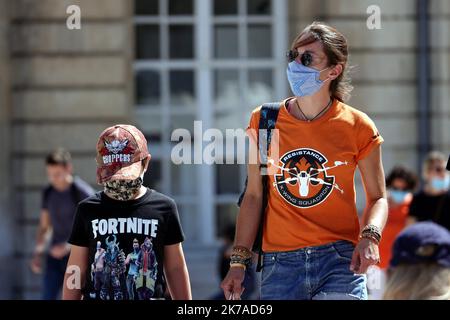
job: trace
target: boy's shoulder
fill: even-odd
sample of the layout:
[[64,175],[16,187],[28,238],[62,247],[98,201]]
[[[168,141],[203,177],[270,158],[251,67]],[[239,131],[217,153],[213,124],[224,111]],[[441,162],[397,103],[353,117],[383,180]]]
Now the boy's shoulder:
[[[138,202],[141,204],[147,204],[151,203],[166,204],[171,206],[175,206],[175,200],[169,196],[157,191],[153,189],[148,188],[146,195]],[[109,200],[102,190],[97,192],[83,200],[78,204],[81,206],[97,205],[101,205],[107,203],[110,199]],[[123,205],[127,205],[127,201],[123,201]]]
[[[136,203],[137,202],[132,203],[130,202],[129,204],[135,206],[146,206],[144,205],[156,206],[162,209],[167,208],[176,209],[176,204],[174,199],[169,196],[157,191],[153,189],[148,188],[146,195]],[[81,201],[78,206],[80,211],[81,210],[91,209],[95,206],[111,205],[111,202],[104,193],[104,191],[99,191]],[[126,206],[128,205],[127,200],[120,204]]]
[[149,194],[148,198],[147,198],[150,204],[158,207],[164,210],[161,211],[177,211],[177,206],[175,200],[169,196],[153,189],[149,189]]
[[173,204],[175,204],[175,200],[169,196],[158,191],[153,189],[149,189],[150,197],[150,199],[168,203]]
[[83,208],[87,206],[101,204],[101,193],[104,191],[97,191],[99,192],[95,192],[95,193],[79,202],[78,206],[80,207],[78,208]]
[[44,198],[48,196],[52,191],[54,189],[51,184],[47,184],[42,190],[42,195],[43,193]]

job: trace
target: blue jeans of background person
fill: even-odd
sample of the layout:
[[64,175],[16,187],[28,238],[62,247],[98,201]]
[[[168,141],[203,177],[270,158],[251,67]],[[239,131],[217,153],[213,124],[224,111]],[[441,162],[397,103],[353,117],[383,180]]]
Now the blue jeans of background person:
[[356,299],[367,300],[366,275],[355,274],[349,269],[354,248],[352,243],[345,241],[339,241],[319,246],[303,248],[295,251],[264,253],[261,281],[261,299],[266,300],[341,300]]
[[43,289],[42,300],[56,300],[62,288],[65,273],[69,256],[67,256],[61,259],[57,259],[47,254],[46,264],[43,281]]

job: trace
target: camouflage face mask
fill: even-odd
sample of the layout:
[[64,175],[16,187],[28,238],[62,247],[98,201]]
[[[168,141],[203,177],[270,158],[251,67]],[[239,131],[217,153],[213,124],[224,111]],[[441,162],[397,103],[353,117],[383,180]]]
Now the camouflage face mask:
[[140,189],[143,184],[143,179],[140,177],[134,180],[114,180],[108,181],[104,183],[104,189],[107,194],[115,200],[126,201],[130,200],[138,194]]

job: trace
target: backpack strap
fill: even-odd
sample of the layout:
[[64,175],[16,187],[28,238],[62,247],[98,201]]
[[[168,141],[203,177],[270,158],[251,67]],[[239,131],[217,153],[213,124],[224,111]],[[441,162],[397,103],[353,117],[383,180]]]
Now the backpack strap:
[[[263,198],[261,210],[261,217],[256,237],[252,247],[252,251],[258,253],[258,262],[256,270],[258,273],[262,268],[262,248],[263,228],[265,221],[265,211],[268,201],[268,191],[267,158],[272,136],[272,131],[275,127],[280,107],[279,101],[274,103],[267,103],[262,105],[260,112],[258,139],[258,148],[260,156],[260,172],[262,176],[261,178],[263,190]],[[248,176],[247,176],[243,190],[237,202],[238,207],[240,207],[247,188],[248,180]]]
[[266,103],[261,107],[259,124],[258,141],[258,148],[260,156],[260,165],[262,174],[266,175],[267,171],[267,158],[270,145],[272,137],[272,131],[275,127],[279,111],[280,105],[279,103]]
[[263,105],[261,109],[260,115],[258,139],[258,146],[260,157],[260,169],[262,185],[262,196],[263,196],[260,221],[256,238],[252,250],[258,253],[258,262],[255,270],[259,273],[262,269],[262,263],[263,253],[262,249],[263,233],[263,229],[264,227],[266,214],[265,213],[268,202],[269,182],[269,178],[267,174],[267,167],[268,153],[272,137],[272,131],[275,127],[278,116],[280,105],[280,102],[275,103],[268,103]]
[[[262,105],[260,112],[260,117],[259,121],[257,138],[258,148],[260,156],[260,170],[263,176],[266,176],[267,164],[267,156],[270,146],[272,135],[272,131],[275,127],[279,111],[280,104],[278,102],[274,103],[267,103]],[[246,178],[243,191],[241,193],[237,202],[237,206],[240,207],[246,190],[248,181],[248,176]]]

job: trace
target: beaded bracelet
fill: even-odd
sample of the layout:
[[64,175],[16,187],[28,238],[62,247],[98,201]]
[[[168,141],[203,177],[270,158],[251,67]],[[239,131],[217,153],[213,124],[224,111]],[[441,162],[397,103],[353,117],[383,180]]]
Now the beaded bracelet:
[[250,258],[244,258],[240,256],[236,255],[232,255],[230,258],[230,264],[235,264],[233,263],[249,266],[252,264],[252,259]]
[[360,237],[358,238],[365,238],[373,240],[374,240],[378,245],[381,240],[381,233],[380,229],[377,226],[373,225],[367,225],[362,231]]
[[246,270],[247,266],[245,264],[239,263],[230,263],[230,267],[239,267],[244,269],[244,271]]
[[244,258],[250,258],[252,257],[252,253],[248,248],[241,246],[234,246],[232,250],[232,255],[238,255],[243,257]]

